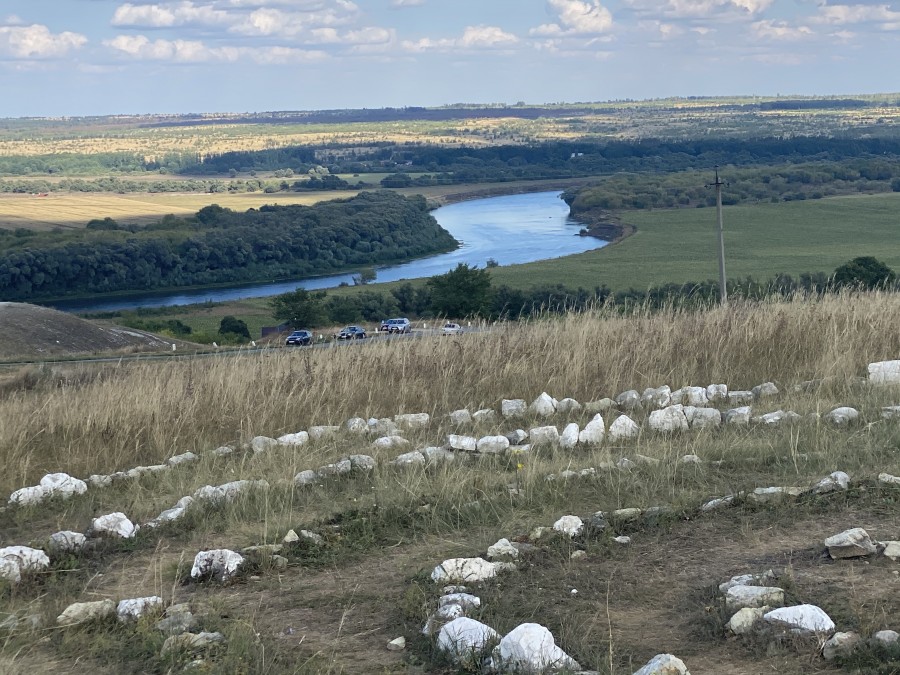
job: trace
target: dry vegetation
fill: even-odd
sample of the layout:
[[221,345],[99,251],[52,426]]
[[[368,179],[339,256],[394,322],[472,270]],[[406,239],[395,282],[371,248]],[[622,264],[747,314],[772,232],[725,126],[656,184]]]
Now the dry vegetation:
[[[27,384],[0,392],[0,493],[35,483],[46,472],[64,470],[78,477],[153,464],[186,450],[206,453],[199,463],[39,508],[0,512],[0,546],[41,542],[57,529],[85,530],[92,516],[119,510],[142,523],[199,487],[244,478],[266,478],[272,487],[221,509],[200,510],[175,526],[72,559],[16,589],[0,589],[0,614],[37,612],[49,627],[0,637],[0,671],[169,672],[182,664],[158,657],[162,638],[149,624],[56,630],[52,619],[71,601],[159,594],[169,601],[190,602],[208,630],[223,630],[230,642],[211,657],[212,672],[453,673],[418,633],[438,592],[423,574],[446,557],[478,555],[499,538],[520,536],[565,514],[669,504],[677,515],[651,524],[614,524],[618,532],[633,535],[632,547],[615,547],[605,537],[587,541],[588,559],[570,561],[571,543],[560,541],[531,555],[520,571],[482,589],[482,619],[502,633],[524,621],[542,622],[580,663],[605,673],[630,674],[657,652],[678,653],[695,675],[839,672],[806,650],[725,639],[713,586],[735,574],[775,568],[792,598],[822,605],[843,630],[898,629],[897,577],[887,562],[825,564],[820,555],[823,537],[857,525],[881,539],[897,539],[898,493],[873,482],[878,472],[900,473],[897,424],[880,421],[880,406],[899,403],[896,390],[869,388],[857,379],[869,361],[895,358],[900,350],[898,295],[876,294],[735,306],[699,312],[670,311],[624,317],[610,311],[496,327],[489,333],[160,364],[77,367],[34,373]],[[415,447],[440,444],[450,429],[445,413],[460,408],[499,407],[500,398],[533,398],[542,391],[587,401],[646,386],[727,383],[733,389],[746,388],[771,379],[786,393],[756,405],[757,414],[784,407],[805,414],[853,404],[868,422],[844,431],[811,421],[779,428],[726,428],[667,438],[644,433],[637,441],[572,451],[545,451],[523,457],[459,461],[434,470],[396,471],[381,463],[372,476],[338,480],[304,491],[292,488],[293,475],[355,452],[374,454],[367,440],[344,434],[300,447],[214,458],[210,448],[342,421],[352,416],[382,417],[404,412],[431,412],[431,426],[406,435]],[[181,584],[186,566],[200,549],[279,542],[289,528],[318,530],[326,537],[326,547],[292,549],[288,570],[258,569],[233,586]],[[711,496],[771,485],[807,485],[839,468],[853,476],[854,488],[831,498],[808,497],[789,507],[743,504],[722,513],[699,515],[698,505]],[[640,453],[661,463],[569,482],[546,482],[547,473],[586,467]],[[476,437],[515,428],[499,419],[474,430]],[[385,651],[385,643],[404,634],[410,646],[402,655]],[[796,394],[791,384],[823,377],[821,386]],[[677,459],[693,452],[705,461],[701,466],[682,465]],[[587,422],[582,415],[554,420]]]

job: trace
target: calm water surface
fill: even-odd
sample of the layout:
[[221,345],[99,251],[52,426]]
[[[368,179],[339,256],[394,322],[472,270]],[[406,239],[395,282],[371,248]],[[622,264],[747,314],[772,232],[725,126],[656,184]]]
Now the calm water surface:
[[[462,244],[457,250],[401,264],[376,269],[378,282],[427,277],[447,272],[461,263],[483,267],[490,258],[502,265],[522,263],[564,256],[602,247],[607,243],[596,238],[577,236],[582,225],[569,217],[569,208],[559,197],[560,191],[503,196],[465,201],[439,208],[432,213],[437,221]],[[334,287],[343,282],[352,283],[352,273],[302,280],[249,284],[225,288],[180,292],[151,293],[107,300],[63,301],[52,305],[58,309],[75,312],[97,312],[227,301],[276,295],[302,288],[312,290]]]

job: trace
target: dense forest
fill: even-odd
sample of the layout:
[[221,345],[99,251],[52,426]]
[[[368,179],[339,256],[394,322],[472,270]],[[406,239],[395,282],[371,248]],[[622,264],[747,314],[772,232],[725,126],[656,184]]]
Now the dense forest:
[[380,191],[359,193],[356,197],[308,206],[266,206],[240,213],[215,205],[204,208],[189,220],[168,216],[160,222],[141,229],[121,229],[113,220],[93,221],[86,230],[40,233],[0,230],[0,300],[25,300],[113,292],[159,289],[186,286],[314,276],[371,265],[386,264],[454,249],[458,244],[429,214],[425,199]]

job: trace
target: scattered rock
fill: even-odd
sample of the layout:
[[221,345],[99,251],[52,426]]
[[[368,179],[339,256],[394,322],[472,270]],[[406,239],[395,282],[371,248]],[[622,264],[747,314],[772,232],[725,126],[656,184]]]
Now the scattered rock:
[[172,652],[179,652],[183,651],[192,652],[200,651],[215,645],[226,643],[226,638],[220,632],[202,632],[197,634],[187,632],[170,636],[164,643],[160,655],[165,656]]
[[394,435],[395,436],[386,436],[378,438],[373,442],[372,446],[377,450],[393,450],[405,448],[409,446],[410,442],[403,437]]
[[763,617],[771,608],[767,606],[758,608],[750,607],[744,607],[739,610],[732,616],[727,625],[728,629],[735,635],[743,635],[753,632],[757,624],[761,621]]
[[290,529],[284,537],[282,541],[285,544],[290,544],[298,542],[301,539],[294,529]]
[[456,456],[453,452],[441,447],[427,447],[422,450],[422,453],[426,459],[427,464],[432,465],[445,462],[451,462],[455,460]]
[[90,486],[100,488],[107,487],[113,484],[113,477],[110,475],[99,475],[95,474],[88,477],[87,482]]
[[642,514],[642,510],[639,508],[632,507],[630,508],[624,508],[613,511],[611,515],[614,520],[619,523],[626,523],[638,521]]
[[640,400],[642,406],[646,409],[660,409],[669,406],[672,401],[672,390],[668,385],[664,385],[657,388],[648,388],[644,390]]
[[555,640],[551,632],[544,626],[533,623],[524,623],[515,628],[502,638],[492,653],[494,666],[502,672],[523,673],[544,673],[562,670],[574,671],[582,669],[579,664],[555,644]]
[[621,535],[613,538],[612,540],[618,544],[623,545],[630,545],[632,541],[631,537],[625,535]]
[[235,452],[235,448],[230,446],[222,446],[215,448],[212,452],[213,455],[219,457],[231,455]]
[[276,439],[279,445],[295,447],[304,445],[309,442],[309,434],[305,431],[301,431],[287,434],[281,436]]
[[725,412],[725,422],[727,425],[740,426],[744,426],[749,425],[751,417],[752,408],[749,406],[740,407],[731,409]]
[[845,657],[851,654],[861,643],[861,639],[860,635],[854,632],[835,632],[824,644],[822,650],[822,654],[825,660],[831,661],[839,657]]
[[477,441],[474,437],[452,434],[448,436],[448,444],[450,448],[458,451],[473,452],[477,452]]
[[477,440],[476,444],[476,448],[479,453],[486,454],[498,454],[503,452],[510,447],[510,440],[505,436],[498,435],[496,436],[486,436]]
[[519,550],[509,542],[507,538],[502,538],[493,545],[488,548],[487,553],[487,557],[492,560],[496,559],[513,560],[517,559],[519,556]]
[[763,616],[764,620],[771,624],[806,633],[832,633],[835,629],[835,624],[827,614],[820,608],[814,605],[805,604],[796,606],[784,607],[770,611]]
[[900,541],[887,541],[883,543],[885,547],[883,553],[886,557],[895,562],[900,562]]
[[853,528],[827,538],[824,543],[832,559],[840,559],[860,557],[871,555],[877,552],[877,547],[863,528]]
[[681,405],[673,405],[660,410],[656,410],[651,413],[648,421],[650,428],[658,432],[665,433],[688,430],[688,423]]
[[344,475],[351,473],[352,469],[352,465],[349,459],[342,459],[337,462],[320,467],[316,471],[317,476],[321,479]]
[[[330,425],[320,425],[318,426],[313,426],[308,429],[309,438],[313,441],[318,441],[328,437],[332,436],[339,431],[339,427]],[[390,432],[384,435],[392,435]]]
[[553,415],[556,411],[557,401],[544,391],[531,404],[528,409],[531,414],[542,417],[548,417]]
[[579,443],[579,425],[576,423],[568,423],[559,438],[559,444],[562,449],[572,449]]
[[564,534],[571,538],[575,537],[582,533],[584,525],[582,519],[573,515],[566,515],[557,520],[553,526],[553,530]]
[[14,584],[20,582],[23,574],[41,571],[48,568],[50,562],[48,557],[43,550],[33,548],[26,546],[17,545],[0,548],[0,578],[5,579]]
[[156,629],[165,634],[170,635],[177,635],[195,630],[198,622],[190,611],[188,603],[180,604],[172,605],[166,609],[164,618],[156,623]]
[[811,491],[816,494],[823,494],[835,491],[845,490],[849,488],[850,480],[849,475],[841,471],[837,471],[832,473],[815,484]]
[[767,382],[753,388],[751,391],[754,399],[760,399],[774,396],[779,393],[777,386],[771,382]]
[[882,630],[875,633],[872,638],[873,642],[884,647],[893,647],[900,644],[900,633],[893,630]]
[[472,414],[473,420],[476,424],[489,424],[494,422],[496,417],[495,411],[491,409],[481,409]]
[[64,499],[83,494],[87,491],[87,484],[83,481],[73,477],[66,473],[55,473],[46,475],[40,480],[39,484],[43,489],[46,495],[50,497],[60,497]]
[[583,407],[577,400],[570,398],[564,398],[557,403],[556,411],[561,414],[570,414],[582,412]]
[[475,583],[496,577],[497,568],[495,563],[489,562],[479,557],[473,558],[456,558],[446,560],[435,568],[431,575],[432,580],[438,583]]
[[510,441],[510,445],[519,445],[523,443],[528,439],[528,433],[521,429],[516,429],[516,430],[506,434],[506,438]]
[[170,457],[166,462],[171,466],[175,466],[199,461],[199,456],[192,452],[187,452]]
[[626,457],[622,457],[616,462],[615,466],[620,469],[626,470],[630,470],[637,467],[637,464]]
[[351,466],[351,470],[366,472],[374,470],[376,467],[376,460],[372,457],[368,455],[359,454],[349,455],[349,459]]
[[550,445],[557,444],[560,438],[558,430],[556,426],[544,426],[530,429],[529,436],[532,447],[543,445]]
[[760,504],[776,503],[789,498],[796,498],[803,494],[806,490],[801,487],[785,487],[778,486],[774,487],[757,488],[747,495],[748,501]]
[[886,473],[880,473],[878,476],[878,481],[883,484],[890,485],[900,485],[900,477],[896,476]]
[[658,654],[653,659],[640,669],[632,675],[690,675],[689,671],[682,660],[671,654]]
[[616,403],[613,399],[608,398],[604,398],[599,400],[586,403],[584,406],[584,412],[593,415],[605,412],[617,406]]
[[781,607],[784,603],[784,592],[781,588],[773,587],[737,585],[728,589],[725,595],[726,609],[732,613],[744,608],[759,608],[765,606]]
[[697,430],[708,428],[716,428],[720,426],[722,421],[722,415],[716,408],[706,408],[691,406],[686,406],[683,411],[688,422],[689,428]]
[[724,384],[711,384],[706,387],[706,394],[708,402],[714,404],[724,402],[728,400],[728,387]]
[[317,533],[308,530],[302,529],[299,534],[299,538],[315,546],[322,546],[326,543],[323,537]]
[[900,417],[900,406],[889,406],[887,407],[883,407],[881,415],[883,419],[895,419]]
[[468,617],[459,617],[444,625],[438,633],[437,645],[438,649],[444,652],[457,663],[464,666],[472,666],[480,664],[482,658],[500,637],[498,633],[489,626]]
[[95,536],[108,536],[126,539],[132,538],[137,534],[139,527],[131,522],[126,515],[120,512],[116,512],[93,519],[90,531]]
[[718,588],[721,593],[725,593],[731,588],[738,586],[756,586],[764,584],[775,578],[773,570],[768,570],[761,574],[748,574],[733,576],[729,581],[721,583]]
[[698,465],[702,464],[702,459],[698,455],[694,454],[684,455],[680,460],[680,463],[688,465]]
[[257,436],[252,439],[250,445],[253,452],[257,454],[263,452],[276,448],[279,444],[276,439],[264,436]]
[[69,531],[60,531],[51,535],[48,542],[47,549],[51,554],[76,554],[83,550],[86,543],[86,537],[80,533]]
[[704,503],[701,507],[701,512],[707,512],[730,506],[735,501],[735,495],[728,495],[723,497],[714,498]]
[[116,603],[109,599],[99,601],[76,603],[69,605],[57,618],[57,624],[61,626],[68,626],[78,624],[89,621],[96,621],[103,620],[115,615],[116,611]]
[[836,408],[825,415],[825,420],[837,426],[846,426],[859,419],[859,413],[855,408],[844,406]]
[[640,432],[640,428],[631,418],[626,415],[621,415],[615,419],[609,428],[609,439],[614,442],[634,438],[638,436]]
[[405,637],[402,636],[388,642],[387,647],[388,651],[403,651],[406,646],[406,642]]
[[705,387],[698,387],[688,386],[679,390],[679,395],[677,399],[673,396],[673,403],[680,403],[686,407],[703,407],[708,405],[709,401],[707,395],[707,391]]
[[501,413],[503,417],[507,418],[523,416],[527,414],[528,409],[526,401],[519,399],[514,399],[510,400],[504,399],[501,402]]
[[394,421],[389,418],[382,418],[380,419],[372,418],[367,421],[368,429],[368,433],[378,436],[386,436],[397,435],[398,431],[398,428]]
[[154,519],[146,523],[146,527],[153,528],[168,523],[173,522],[183,517],[194,500],[191,496],[185,496],[178,501],[174,507],[163,511]]
[[601,414],[597,413],[585,427],[578,433],[578,442],[584,445],[598,445],[602,443],[605,435],[605,424]]
[[318,482],[318,476],[316,472],[312,470],[305,470],[298,473],[293,480],[295,486],[301,487],[314,484]]
[[346,431],[352,434],[362,435],[368,432],[368,425],[367,420],[359,417],[355,417],[347,420],[344,425]]
[[430,415],[427,413],[408,413],[395,415],[394,420],[398,425],[406,429],[411,430],[421,429],[427,427],[430,422]]
[[413,451],[401,455],[390,461],[389,465],[402,468],[410,468],[416,466],[424,466],[426,463],[426,458],[420,451]]
[[570,556],[570,560],[581,560],[587,558],[587,552],[584,550],[575,550]]
[[456,426],[471,424],[472,418],[468,409],[461,409],[449,413],[450,423]]
[[229,549],[217,549],[206,551],[201,551],[195,557],[190,577],[198,580],[210,577],[222,582],[229,580],[235,576],[244,560],[243,556]]
[[136,621],[146,615],[158,612],[162,612],[164,606],[163,599],[158,596],[151,596],[146,597],[120,600],[116,608],[116,614],[120,622]]
[[751,404],[754,400],[754,394],[750,391],[729,391],[727,397],[729,404],[739,406],[742,404]]
[[871,384],[882,385],[900,384],[900,360],[892,360],[890,361],[876,362],[868,364],[868,379]]
[[640,407],[641,401],[641,395],[635,390],[629,390],[621,393],[615,398],[615,402],[620,409],[630,411]]

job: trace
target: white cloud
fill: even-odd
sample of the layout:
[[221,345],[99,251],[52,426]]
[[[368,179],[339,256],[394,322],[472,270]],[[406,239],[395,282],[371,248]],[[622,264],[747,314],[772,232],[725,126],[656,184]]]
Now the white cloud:
[[347,31],[343,33],[332,27],[323,27],[311,31],[312,41],[321,44],[340,44],[349,46],[364,45],[381,45],[389,43],[394,39],[394,33],[390,30],[378,27],[369,27],[356,30]]
[[812,19],[818,22],[836,25],[867,23],[873,23],[885,30],[895,30],[900,29],[900,11],[896,11],[886,4],[848,4],[830,5],[822,3],[819,8],[819,13]]
[[228,12],[215,9],[212,5],[197,5],[188,0],[176,3],[156,4],[138,4],[126,3],[118,7],[115,11],[111,22],[113,26],[122,27],[135,27],[156,28],[180,26],[190,24],[212,25],[227,23],[231,18]]
[[425,0],[391,0],[391,7],[398,8],[411,7],[416,6],[420,6],[425,4]]
[[29,26],[13,25],[0,26],[0,57],[6,56],[16,59],[50,59],[63,57],[85,45],[89,41],[86,36],[68,31],[55,34],[51,33],[48,27],[40,24],[34,24]]
[[163,39],[151,40],[143,35],[130,36],[120,35],[102,43],[117,53],[140,60],[163,61],[182,63],[231,62],[250,60],[262,65],[299,63],[322,60],[328,57],[324,52],[279,46],[271,47],[235,47],[229,46],[211,47],[200,41],[186,40],[169,40]]
[[518,43],[519,39],[514,35],[494,26],[479,25],[466,27],[461,37],[439,39],[423,38],[417,41],[404,41],[401,46],[408,51],[419,52],[434,50],[467,49],[475,50],[486,49],[499,49],[508,48]]
[[775,0],[626,0],[626,4],[642,13],[677,18],[693,18],[708,17],[717,13],[728,12],[755,15],[770,7]]
[[319,8],[313,11],[284,11],[273,8],[259,8],[246,15],[237,16],[229,29],[230,31],[250,36],[270,36],[293,37],[315,28],[342,25],[349,23],[354,18],[353,14],[341,12],[333,7],[329,8]]
[[677,25],[671,23],[667,23],[653,20],[655,21],[642,21],[637,24],[639,28],[646,31],[657,33],[660,38],[667,39],[675,37],[684,33],[684,29]]
[[755,35],[760,38],[775,40],[795,40],[807,38],[814,34],[812,30],[806,26],[792,26],[784,21],[763,20],[752,23],[751,27]]
[[557,22],[544,24],[532,29],[529,33],[534,36],[545,37],[568,35],[586,35],[599,34],[609,31],[613,24],[613,17],[609,10],[600,4],[600,0],[547,0],[548,7],[556,16]]

